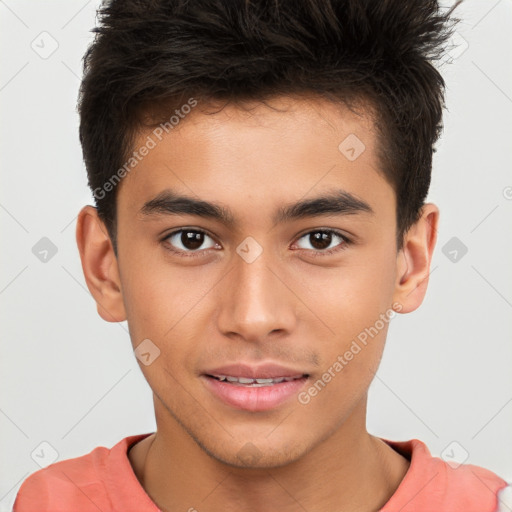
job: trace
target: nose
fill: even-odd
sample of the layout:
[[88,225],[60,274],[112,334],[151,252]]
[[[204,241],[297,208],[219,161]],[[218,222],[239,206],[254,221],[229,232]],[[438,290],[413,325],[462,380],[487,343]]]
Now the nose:
[[293,283],[287,283],[290,279],[269,252],[264,250],[256,260],[249,262],[237,254],[233,258],[234,268],[228,273],[219,293],[220,309],[217,320],[219,329],[224,335],[233,338],[240,338],[248,342],[263,342],[274,336],[284,336],[294,330],[297,319],[296,315],[298,299],[293,292]]

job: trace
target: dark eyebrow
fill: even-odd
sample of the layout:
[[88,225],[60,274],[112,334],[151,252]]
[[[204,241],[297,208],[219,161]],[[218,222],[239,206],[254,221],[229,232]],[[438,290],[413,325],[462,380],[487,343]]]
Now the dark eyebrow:
[[273,220],[274,224],[285,222],[291,220],[331,214],[338,215],[348,215],[361,213],[376,214],[370,205],[347,191],[341,190],[334,190],[320,196],[310,199],[300,201],[294,204],[279,208]]
[[218,204],[209,202],[178,194],[171,190],[167,189],[158,194],[155,198],[145,203],[139,212],[144,216],[185,214],[197,216],[216,220],[228,226],[234,225],[234,218],[230,211]]
[[[361,213],[376,214],[370,205],[345,190],[335,190],[314,198],[302,200],[296,203],[279,208],[273,218],[273,224],[281,223],[292,220],[331,214],[338,215],[349,215]],[[227,226],[235,225],[235,219],[230,210],[216,203],[208,202],[183,195],[179,195],[171,190],[165,190],[154,198],[145,203],[139,212],[144,216],[185,214],[208,218],[218,221]]]

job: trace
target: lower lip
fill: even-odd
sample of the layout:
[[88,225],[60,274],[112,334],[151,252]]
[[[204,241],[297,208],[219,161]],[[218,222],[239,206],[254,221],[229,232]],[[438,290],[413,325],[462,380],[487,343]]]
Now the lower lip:
[[226,381],[221,381],[203,374],[202,379],[208,389],[217,397],[225,403],[233,407],[253,412],[264,411],[275,408],[299,393],[300,389],[304,386],[308,378],[304,377],[290,381],[286,381],[268,386],[254,387],[232,384]]

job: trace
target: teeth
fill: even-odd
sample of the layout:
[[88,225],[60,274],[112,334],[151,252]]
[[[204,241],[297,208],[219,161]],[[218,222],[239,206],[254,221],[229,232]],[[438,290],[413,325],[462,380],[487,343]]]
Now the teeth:
[[256,379],[240,377],[239,378],[231,376],[219,375],[213,376],[220,381],[226,381],[238,385],[251,385],[254,387],[261,387],[266,385],[270,385],[277,384],[283,382],[287,382],[301,378],[301,376],[291,377],[267,378],[256,378]]

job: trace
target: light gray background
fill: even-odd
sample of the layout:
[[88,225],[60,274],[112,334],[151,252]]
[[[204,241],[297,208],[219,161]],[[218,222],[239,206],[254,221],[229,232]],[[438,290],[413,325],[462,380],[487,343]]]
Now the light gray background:
[[[1,156],[0,220],[2,235],[0,290],[2,349],[0,364],[0,427],[1,431],[0,512],[10,509],[22,480],[39,468],[34,450],[43,464],[50,459],[53,446],[60,460],[83,455],[100,445],[110,447],[125,436],[155,430],[150,390],[132,352],[126,325],[106,323],[97,315],[95,304],[85,285],[75,241],[76,216],[82,204],[92,204],[78,140],[78,118],[75,109],[83,56],[95,21],[96,1],[33,2],[9,0],[0,2],[1,68],[0,72]],[[486,467],[512,481],[512,153],[512,68],[510,64],[512,0],[488,1],[467,0],[457,11],[463,19],[457,30],[459,46],[452,51],[453,63],[441,67],[448,86],[445,128],[436,154],[430,200],[441,208],[441,222],[428,293],[422,306],[414,313],[398,316],[391,325],[383,361],[370,390],[368,430],[375,435],[396,440],[419,438],[439,457],[450,444],[459,458],[468,452],[467,462]],[[32,252],[33,246],[45,236],[57,246],[57,253],[43,263]],[[469,251],[454,263],[442,252],[452,251],[455,236]],[[52,51],[53,38],[59,45],[52,55],[39,54]]]

